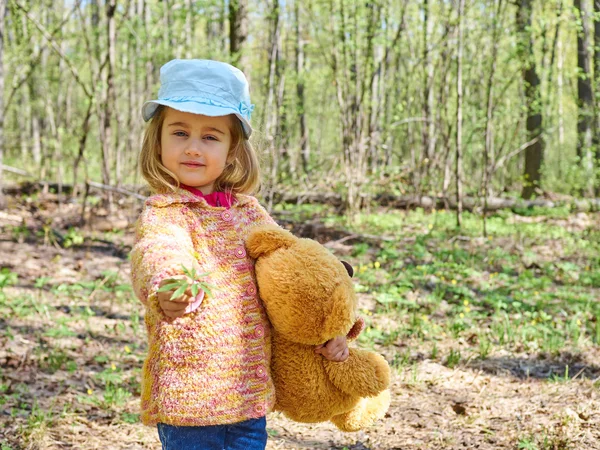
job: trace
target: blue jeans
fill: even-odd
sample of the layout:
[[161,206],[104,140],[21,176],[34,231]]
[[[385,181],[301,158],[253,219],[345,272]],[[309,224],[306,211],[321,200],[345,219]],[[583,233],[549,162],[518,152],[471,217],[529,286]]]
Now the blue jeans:
[[266,417],[252,419],[242,422],[224,425],[204,426],[174,426],[161,423],[157,425],[159,435],[163,450],[264,450],[267,442]]

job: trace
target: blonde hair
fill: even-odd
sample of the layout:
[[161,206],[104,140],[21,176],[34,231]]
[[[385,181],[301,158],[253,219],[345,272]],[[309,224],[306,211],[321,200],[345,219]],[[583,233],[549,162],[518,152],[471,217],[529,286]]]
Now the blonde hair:
[[[251,194],[256,193],[260,186],[260,174],[259,161],[255,150],[249,140],[245,137],[241,122],[232,114],[231,145],[227,157],[227,163],[223,171],[214,184],[214,190],[223,192]],[[161,159],[161,133],[166,114],[167,108],[163,106],[159,106],[146,129],[144,135],[139,165],[142,175],[153,190],[158,193],[164,193],[173,192],[179,187],[180,183],[176,175],[163,165]]]

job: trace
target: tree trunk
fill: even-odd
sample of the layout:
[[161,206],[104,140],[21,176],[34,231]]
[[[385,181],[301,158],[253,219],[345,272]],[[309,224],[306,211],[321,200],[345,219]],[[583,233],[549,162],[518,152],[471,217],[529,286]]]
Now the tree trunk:
[[294,5],[295,19],[295,34],[296,39],[295,43],[296,69],[296,74],[297,80],[296,87],[298,106],[298,117],[300,136],[300,154],[304,173],[307,177],[309,174],[310,148],[308,128],[306,122],[304,84],[305,71],[304,66],[304,42],[302,34],[302,22],[299,9],[300,1],[296,0]]
[[493,101],[494,87],[494,79],[497,66],[498,40],[498,33],[500,17],[503,0],[497,0],[497,4],[492,36],[493,46],[491,58],[491,63],[487,85],[486,101],[487,105],[484,154],[483,171],[483,195],[484,199],[483,216],[483,235],[487,238],[487,220],[489,188],[490,179],[492,175],[490,168],[494,163],[494,146],[493,123],[494,99]]
[[247,77],[249,76],[244,55],[244,44],[247,38],[248,30],[248,5],[247,0],[230,0],[229,5],[229,28],[230,42],[230,56],[232,65],[236,66],[245,73]]
[[[591,58],[590,49],[590,34],[589,13],[586,0],[574,0],[574,5],[579,13],[582,26],[577,35],[577,44],[578,54],[577,58],[578,72],[577,86],[578,98],[578,120],[577,129],[578,133],[577,146],[577,153],[584,175],[584,180],[588,180],[592,179],[593,169],[590,165],[590,153],[592,146],[592,135],[594,102],[592,88]],[[582,193],[592,195],[590,191],[591,186],[588,182],[583,188]]]
[[432,117],[432,112],[434,108],[434,91],[432,87],[434,76],[434,67],[431,56],[431,45],[429,41],[429,36],[433,27],[433,22],[430,16],[430,5],[429,0],[424,0],[423,9],[423,16],[424,20],[423,29],[423,66],[424,70],[423,81],[423,111],[422,134],[423,144],[421,173],[424,172],[426,185],[418,187],[425,188],[430,184],[429,175],[436,143],[435,140],[435,124]]
[[186,58],[191,58],[193,54],[193,50],[195,29],[195,25],[193,4],[192,0],[186,0],[186,7],[187,9],[185,26],[186,32]]
[[2,93],[4,92],[4,47],[5,25],[6,0],[0,0],[0,209],[5,209],[6,203],[3,190],[4,182],[4,177],[2,169],[4,154],[4,105],[3,101],[4,97]]
[[[594,65],[595,91],[596,99],[600,98],[600,0],[593,0],[594,22]],[[594,134],[593,140],[594,144],[594,166],[597,174],[600,169],[600,105],[595,101],[594,122],[593,124]],[[600,196],[600,176],[597,175],[595,182],[595,193],[596,197]]]
[[531,28],[532,18],[532,9],[531,0],[521,0],[518,5],[516,22],[519,35],[519,41],[518,45],[523,67],[523,82],[527,107],[527,114],[526,127],[530,144],[525,148],[524,184],[521,196],[526,199],[531,198],[541,183],[541,170],[544,154],[543,123],[541,109],[540,82],[536,67],[532,32]]
[[276,123],[279,112],[277,107],[276,98],[277,77],[278,73],[277,68],[277,63],[279,51],[279,0],[273,0],[270,14],[271,22],[270,43],[268,60],[269,74],[267,80],[265,104],[263,110],[263,120],[268,149],[270,156],[270,169],[269,179],[271,186],[270,194],[268,195],[269,209],[271,208],[273,199],[272,193],[275,186],[279,162],[279,155],[276,148]]
[[[559,39],[557,43],[557,92],[558,114],[558,130],[559,148],[564,148],[565,142],[564,113],[563,97],[564,83],[564,77],[563,73],[564,67],[564,54],[562,41]],[[562,152],[558,152],[558,174],[560,180],[563,176],[563,163]]]
[[[107,56],[106,81],[106,86],[101,125],[102,157],[102,166],[103,184],[110,185],[111,179],[110,172],[113,156],[112,117],[112,113],[114,109],[113,98],[114,100],[114,78],[113,73],[115,65],[115,44],[116,38],[114,18],[116,7],[116,0],[107,0],[106,5]],[[112,206],[112,197],[109,192],[108,202]]]
[[461,229],[462,223],[462,147],[463,103],[463,82],[462,78],[463,66],[462,62],[464,46],[464,0],[459,0],[458,23],[458,43],[457,66],[457,89],[456,142],[456,164],[455,168],[457,208],[457,227]]

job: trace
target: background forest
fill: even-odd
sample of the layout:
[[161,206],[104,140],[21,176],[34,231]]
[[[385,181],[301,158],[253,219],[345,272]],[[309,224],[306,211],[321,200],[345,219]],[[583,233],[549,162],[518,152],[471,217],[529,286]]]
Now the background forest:
[[[133,0],[1,0],[6,9],[0,35],[3,66],[0,77],[5,89],[1,107],[4,164],[27,172],[34,179],[75,185],[87,179],[115,186],[142,184],[135,169],[144,125],[139,113],[143,101],[156,97],[160,65],[173,58],[215,58],[240,66],[251,80],[257,143],[264,155],[266,196],[286,188],[304,192],[335,192],[342,195],[347,208],[356,209],[377,194],[431,194],[446,197],[508,194],[526,197],[554,193],[592,196],[598,193],[599,115],[596,98],[600,89],[600,2],[588,0],[519,1],[493,0],[472,1],[406,0],[217,1]],[[18,171],[9,171],[6,177],[13,178]]]

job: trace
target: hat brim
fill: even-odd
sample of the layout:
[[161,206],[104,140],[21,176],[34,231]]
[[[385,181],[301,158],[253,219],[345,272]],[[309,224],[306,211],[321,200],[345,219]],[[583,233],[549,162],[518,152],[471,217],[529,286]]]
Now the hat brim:
[[205,115],[213,117],[222,116],[233,114],[237,116],[241,123],[246,136],[249,137],[252,132],[252,128],[249,122],[238,112],[232,108],[218,106],[205,104],[192,101],[186,102],[179,102],[164,100],[154,100],[145,102],[142,108],[142,115],[145,122],[149,121],[154,115],[160,104],[182,112]]

